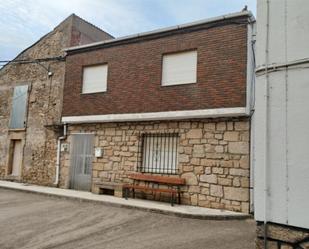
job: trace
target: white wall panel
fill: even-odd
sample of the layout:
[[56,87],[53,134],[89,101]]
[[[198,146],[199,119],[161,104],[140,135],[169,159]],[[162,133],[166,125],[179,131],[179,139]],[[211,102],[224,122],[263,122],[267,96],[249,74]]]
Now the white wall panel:
[[[253,157],[255,180],[254,186],[255,206],[255,220],[263,221],[266,215],[268,221],[300,227],[309,228],[309,145],[309,63],[300,65],[277,69],[269,71],[268,98],[266,96],[266,77],[265,72],[258,73],[256,79],[256,97],[254,118]],[[309,0],[270,0],[269,39],[269,64],[284,64],[309,57]],[[266,64],[266,29],[267,25],[266,14],[266,0],[258,0],[257,13],[257,63],[258,67]],[[268,195],[265,195],[265,179],[267,183]],[[266,206],[264,202],[266,198]]]

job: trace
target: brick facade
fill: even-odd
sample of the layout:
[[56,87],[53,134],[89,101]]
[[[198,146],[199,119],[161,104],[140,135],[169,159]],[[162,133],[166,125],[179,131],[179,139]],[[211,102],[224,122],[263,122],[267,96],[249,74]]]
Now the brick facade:
[[[187,110],[233,107],[244,107],[246,103],[247,38],[247,17],[243,16],[215,24],[205,24],[195,27],[190,27],[170,32],[112,43],[85,50],[69,51],[66,62],[66,80],[64,88],[64,95],[63,116],[95,115],[152,112]],[[167,53],[190,50],[197,49],[198,56],[197,71],[197,83],[193,84],[170,86],[161,86],[162,56]],[[82,94],[82,76],[83,66],[108,63],[107,93]]]
[[[186,185],[182,189],[182,203],[204,207],[218,208],[249,213],[249,120],[245,118],[236,119],[206,119],[182,121],[162,121],[95,124],[69,125],[67,139],[64,143],[70,144],[72,133],[95,133],[95,140],[94,147],[99,147],[103,149],[103,158],[93,158],[92,183],[101,182],[114,182],[121,183],[130,182],[127,175],[136,171],[140,161],[138,154],[142,133],[168,133],[175,132],[179,134],[178,160],[179,176],[186,179]],[[61,187],[69,187],[70,163],[70,152],[62,153],[61,182]],[[157,200],[165,197],[156,195]],[[146,198],[154,198],[150,194]]]

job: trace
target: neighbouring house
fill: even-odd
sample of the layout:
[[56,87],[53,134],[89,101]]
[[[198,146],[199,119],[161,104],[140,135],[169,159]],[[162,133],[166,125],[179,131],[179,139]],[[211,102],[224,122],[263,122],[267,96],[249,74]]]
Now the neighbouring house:
[[[92,191],[97,183],[105,182],[118,183],[130,183],[129,174],[135,172],[167,176],[178,176],[186,179],[186,185],[182,187],[181,202],[185,204],[238,211],[246,213],[250,212],[250,132],[251,94],[254,71],[253,44],[254,18],[249,11],[236,13],[191,23],[91,44],[71,47],[66,50],[66,73],[63,96],[62,121],[65,127],[61,147],[60,187]],[[154,196],[150,193],[145,193],[145,198],[164,199],[164,195]]]
[[305,0],[293,1],[257,0],[257,54],[256,83],[256,100],[252,126],[253,134],[251,142],[253,146],[253,158],[255,173],[254,181],[255,217],[257,221],[257,248],[294,249],[309,249],[309,152],[308,148],[309,134],[308,130],[309,116],[309,29],[308,20],[309,2]]
[[13,180],[44,185],[53,185],[56,176],[55,171],[57,144],[57,139],[62,132],[61,119],[62,99],[63,87],[65,72],[65,53],[63,50],[65,47],[85,44],[110,39],[113,37],[91,24],[72,14],[54,29],[31,46],[22,52],[12,61],[0,69],[0,175],[1,179]]

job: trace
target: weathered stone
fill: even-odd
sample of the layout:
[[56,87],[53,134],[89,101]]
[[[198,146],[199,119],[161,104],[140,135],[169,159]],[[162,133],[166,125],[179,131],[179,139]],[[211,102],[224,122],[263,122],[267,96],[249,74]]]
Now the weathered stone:
[[249,122],[241,121],[239,122],[235,122],[234,127],[235,130],[249,130]]
[[218,185],[210,185],[210,195],[218,197],[223,197],[223,190],[222,186]]
[[232,168],[230,170],[230,174],[234,176],[247,176],[248,178],[249,174],[249,170],[242,169],[238,169]]
[[216,184],[217,182],[217,176],[213,174],[211,175],[201,175],[200,177],[200,181],[203,182],[212,183]]
[[191,173],[185,173],[180,176],[185,179],[186,179],[186,184],[189,185],[197,185],[198,183],[197,178],[194,173],[190,172]]
[[218,124],[217,122],[216,128],[219,132],[220,131],[226,130],[226,123],[224,122],[219,122]]
[[[309,241],[305,242],[304,242],[299,245],[304,249],[309,249]],[[291,248],[286,248],[289,249]]]
[[230,142],[228,145],[228,151],[229,153],[240,154],[248,154],[249,152],[249,144],[246,142]]
[[[281,241],[291,243],[295,243],[303,240],[307,238],[309,239],[309,232],[304,230],[298,229],[292,228],[294,227],[283,226],[275,224],[268,224],[267,229],[267,235],[269,239]],[[264,236],[264,225],[259,225],[257,228],[257,235],[261,237]]]
[[214,123],[205,123],[204,125],[204,129],[207,130],[211,131],[215,131],[216,127],[216,124]]
[[223,178],[219,177],[218,180],[218,184],[224,186],[231,186],[232,184],[232,180],[228,178]]
[[189,156],[184,154],[180,154],[178,158],[179,162],[182,163],[188,163],[190,160]]
[[247,169],[249,169],[250,165],[249,161],[249,157],[248,155],[244,155],[244,157],[243,155],[239,161],[239,164],[240,168]]
[[191,193],[199,193],[200,191],[200,187],[198,186],[189,186],[188,192],[189,191]]
[[193,138],[197,139],[202,138],[202,129],[193,129],[189,130],[187,134],[187,138]]
[[203,145],[194,145],[193,148],[193,155],[191,156],[196,157],[204,157],[205,155],[205,150]]
[[[280,249],[293,249],[293,247],[291,245],[287,244],[281,244]],[[302,249],[309,249],[309,247],[305,248],[307,247],[302,247]]]
[[215,146],[215,151],[218,153],[223,153],[224,151],[224,147],[220,145],[216,145],[218,146]]
[[240,179],[237,177],[236,176],[233,180],[233,186],[238,187],[242,184],[240,184]]
[[249,190],[247,189],[231,187],[224,187],[224,198],[230,200],[247,201],[249,200]]
[[228,131],[224,133],[224,140],[229,141],[238,141],[239,139],[239,132],[233,131]]

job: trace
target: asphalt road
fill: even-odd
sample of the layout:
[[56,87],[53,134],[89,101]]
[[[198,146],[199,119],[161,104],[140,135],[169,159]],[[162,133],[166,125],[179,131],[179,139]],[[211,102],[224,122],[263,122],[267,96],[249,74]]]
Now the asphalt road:
[[212,221],[182,218],[123,208],[118,208],[99,204],[62,199],[53,197],[2,189],[0,188],[0,249],[26,248],[33,249],[45,249],[55,248],[66,249],[89,248],[94,249],[138,249],[142,248],[149,249],[175,249],[254,249],[255,225],[254,220],[232,221]]

